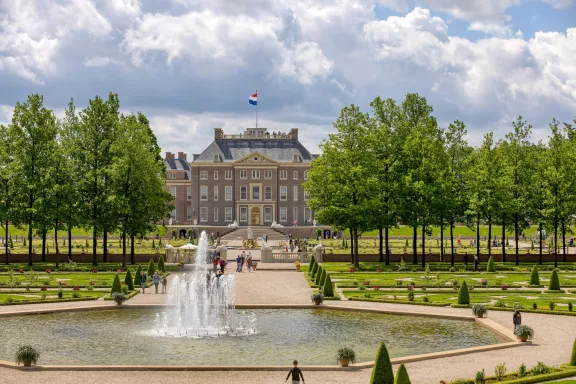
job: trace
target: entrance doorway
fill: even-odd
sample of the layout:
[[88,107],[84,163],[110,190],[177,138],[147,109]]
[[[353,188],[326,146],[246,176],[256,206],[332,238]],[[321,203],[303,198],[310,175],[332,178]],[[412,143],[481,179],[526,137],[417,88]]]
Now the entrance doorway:
[[260,225],[260,208],[258,207],[253,207],[251,210],[251,225]]

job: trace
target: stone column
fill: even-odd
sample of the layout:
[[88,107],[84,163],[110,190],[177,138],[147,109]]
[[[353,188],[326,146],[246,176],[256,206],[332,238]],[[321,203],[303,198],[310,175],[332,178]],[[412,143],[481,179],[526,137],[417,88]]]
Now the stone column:
[[261,262],[274,262],[273,256],[272,253],[272,248],[267,244],[263,244],[263,245],[261,248]]
[[315,247],[314,248],[314,255],[316,262],[322,263],[323,261],[323,246],[320,244]]

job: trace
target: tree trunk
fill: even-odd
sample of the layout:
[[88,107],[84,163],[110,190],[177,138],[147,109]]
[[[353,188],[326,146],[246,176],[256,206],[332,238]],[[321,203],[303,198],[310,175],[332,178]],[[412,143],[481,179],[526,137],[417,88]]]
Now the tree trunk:
[[539,259],[538,264],[542,266],[543,262],[542,251],[543,251],[542,246],[543,237],[542,232],[542,224],[540,221],[539,226]]
[[389,249],[390,251],[389,242],[389,229],[387,226],[385,229],[385,244],[386,254],[385,265],[390,265],[390,254]]
[[557,222],[555,222],[554,227],[554,267],[557,268],[558,264],[558,259],[557,244],[558,230],[558,226]]
[[480,220],[478,216],[477,219],[477,224],[476,233],[477,231],[476,240],[477,244],[476,245],[476,252],[479,260],[480,258],[480,237],[479,226]]
[[454,221],[450,222],[450,235],[451,253],[451,266],[454,266],[454,257],[455,259],[454,252],[454,244],[453,231]]
[[565,237],[566,233],[565,224],[563,221],[561,230],[562,232],[562,239],[563,257],[563,262],[566,263],[566,248]]
[[488,254],[489,258],[491,255],[491,247],[492,225],[491,216],[489,216],[488,220],[489,224],[488,233],[488,240],[487,244]]
[[104,229],[103,238],[103,261],[104,263],[107,262],[107,251],[108,233],[106,228]]
[[68,257],[71,261],[72,257],[72,229],[71,225],[68,225]]
[[515,229],[514,227],[515,235],[515,265],[519,266],[519,248],[518,219],[518,213],[515,213],[514,219],[514,223]]
[[131,247],[130,252],[131,264],[135,264],[134,247],[134,236],[132,233],[130,236],[131,245],[129,246]]
[[355,265],[354,264],[354,240],[353,229],[351,226],[350,231],[350,238],[351,242],[350,246],[350,250],[351,264]]
[[58,238],[58,219],[56,219],[55,230],[55,237],[54,235],[55,240],[56,254],[56,268],[58,268],[59,264],[59,257]]
[[32,221],[30,217],[28,220],[28,242],[29,240],[28,247],[29,256],[28,261],[28,265],[31,266],[33,265],[32,250],[33,249],[32,244]]
[[425,225],[423,225],[422,228],[422,258],[421,262],[422,264],[422,268],[424,268],[426,267],[425,254]]
[[9,223],[10,222],[6,221],[5,226],[6,229],[5,234],[5,264],[8,265],[9,263],[9,258],[8,253],[9,255],[9,243],[8,245],[9,237]]
[[42,262],[45,263],[46,261],[46,242],[47,234],[45,229],[43,226],[42,239]]
[[122,267],[125,268],[126,266],[126,233],[127,232],[123,231],[122,236]]
[[413,264],[417,264],[418,263],[417,258],[417,225],[414,225],[413,230],[413,242],[412,246],[413,250]]
[[358,229],[354,227],[354,267],[358,269],[359,269],[359,265],[358,246]]
[[443,262],[444,262],[444,246],[443,227],[443,217],[440,221],[440,261]]
[[92,250],[93,254],[92,256],[93,262],[92,260],[92,265],[95,266],[97,265],[97,237],[96,226],[94,226],[93,229],[93,241]]
[[383,249],[383,229],[381,228],[379,228],[379,261],[381,264],[384,260]]
[[502,262],[506,262],[506,250],[505,246],[506,242],[506,238],[505,227],[506,227],[505,223],[505,219],[504,217],[502,228],[502,245],[501,243],[502,251]]

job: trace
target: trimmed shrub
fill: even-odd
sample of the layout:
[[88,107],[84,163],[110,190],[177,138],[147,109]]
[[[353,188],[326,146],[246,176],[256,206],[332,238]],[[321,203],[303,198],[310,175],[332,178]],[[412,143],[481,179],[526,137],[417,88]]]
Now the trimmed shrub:
[[394,383],[395,384],[411,384],[407,371],[404,365],[405,364],[401,364],[398,369]]
[[569,364],[572,366],[576,366],[576,339],[575,339],[572,351],[570,362]]
[[319,284],[319,287],[323,287],[325,282],[326,278],[327,275],[325,270],[323,268]]
[[377,354],[371,377],[370,384],[394,384],[394,379],[393,372],[390,359],[389,354],[386,347],[382,342]]
[[140,282],[140,273],[142,272],[142,268],[141,265],[138,265],[136,272],[134,276],[134,282],[133,286],[135,286],[139,287],[141,283]]
[[530,280],[530,285],[540,285],[540,282],[538,270],[536,265],[534,265],[531,271]]
[[311,276],[312,276],[313,271],[315,263],[315,259],[314,256],[312,256],[310,261],[308,275]]
[[325,281],[323,287],[323,296],[326,297],[333,297],[334,295],[331,279],[329,275],[326,275]]
[[315,277],[319,268],[320,268],[319,264],[315,261],[314,266],[313,266],[311,275],[310,275],[313,282],[315,279]]
[[165,271],[165,266],[164,257],[165,256],[161,255],[158,262],[158,270],[162,272],[163,274]]
[[463,305],[468,305],[470,304],[469,291],[467,286],[466,281],[462,281],[458,294],[458,304]]
[[319,268],[316,273],[315,282],[315,284],[319,286],[320,284],[320,280],[322,275],[323,269],[324,268],[320,267]]
[[153,238],[152,244],[152,248],[155,249],[156,248],[155,244],[155,240]]
[[128,287],[129,290],[134,290],[134,280],[131,274],[130,269],[127,269],[124,282],[125,282],[125,286]]
[[558,275],[556,270],[553,270],[551,276],[549,285],[548,289],[551,290],[560,290],[560,283]]
[[494,261],[493,256],[490,256],[490,257],[487,264],[487,272],[496,272],[495,264]]
[[153,259],[150,259],[148,266],[147,274],[148,278],[151,278],[154,274],[156,272],[156,268]]
[[116,274],[114,280],[111,290],[111,294],[116,293],[114,292],[122,293],[122,289],[120,281],[118,274]]

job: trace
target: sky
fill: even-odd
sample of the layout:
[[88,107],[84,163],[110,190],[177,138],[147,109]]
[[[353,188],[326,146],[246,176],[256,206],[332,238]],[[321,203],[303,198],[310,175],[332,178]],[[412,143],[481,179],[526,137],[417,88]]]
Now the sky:
[[370,114],[370,101],[377,96],[401,101],[407,93],[418,93],[429,101],[442,128],[455,119],[466,122],[470,144],[479,145],[485,132],[492,131],[501,138],[511,129],[511,122],[520,114],[534,127],[533,140],[546,139],[552,118],[568,122],[576,119],[576,0],[161,0],[0,0],[0,123],[10,123],[14,105],[35,92],[44,95],[45,104],[59,117],[72,97],[79,110],[97,95],[104,97],[110,92],[119,94],[122,113],[142,112],[149,118],[163,151],[199,153],[213,140],[215,126],[231,134],[254,126],[256,107],[248,104],[248,97],[258,89],[259,126],[282,132],[298,126],[300,141],[313,152],[319,152],[318,144],[334,131],[333,124],[343,106],[354,103]]

